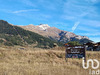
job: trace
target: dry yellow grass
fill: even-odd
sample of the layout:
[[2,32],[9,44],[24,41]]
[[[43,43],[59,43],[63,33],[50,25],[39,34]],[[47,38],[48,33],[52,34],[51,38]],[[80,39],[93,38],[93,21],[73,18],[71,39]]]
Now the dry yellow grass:
[[[65,61],[65,54],[64,50],[60,50],[60,49],[64,49],[64,48],[48,49],[48,50],[36,48],[32,49],[34,48],[25,47],[25,50],[20,50],[19,48],[21,47],[7,47],[4,46],[0,47],[0,75],[89,75],[88,70],[84,70],[82,67],[82,59],[68,59],[68,62]],[[100,62],[100,52],[87,52],[87,59],[94,58],[98,59]]]

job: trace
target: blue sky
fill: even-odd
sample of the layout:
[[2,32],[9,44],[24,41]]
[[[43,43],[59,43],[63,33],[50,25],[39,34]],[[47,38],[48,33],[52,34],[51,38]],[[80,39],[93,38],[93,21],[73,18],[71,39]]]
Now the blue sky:
[[0,19],[6,20],[7,21],[12,24],[17,25],[27,25],[31,24],[38,25],[42,23],[43,24],[48,24],[49,26],[56,27],[63,30],[73,32],[78,35],[88,36],[90,39],[96,42],[100,41],[100,0],[0,0]]

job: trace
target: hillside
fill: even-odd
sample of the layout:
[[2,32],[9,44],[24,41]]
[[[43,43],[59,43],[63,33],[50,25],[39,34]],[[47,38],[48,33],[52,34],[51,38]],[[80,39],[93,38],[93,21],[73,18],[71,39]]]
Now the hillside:
[[12,25],[7,22],[3,20],[0,20],[0,44],[9,45],[11,46],[16,45],[23,45],[21,46],[26,45],[36,45],[36,47],[40,47],[47,48],[53,47],[53,44],[56,43],[59,45],[61,45],[61,44],[55,41],[53,41],[36,33],[22,29],[22,28]]
[[51,27],[47,24],[42,24],[35,26],[37,25],[35,25],[29,24],[31,25],[21,26],[19,24],[19,27],[21,27],[25,29],[30,31],[35,32],[41,35],[49,38],[53,40],[55,40],[61,42],[66,43],[70,41],[79,41],[82,45],[84,43],[91,42],[91,41],[88,37],[84,36],[77,35],[71,32],[61,30],[55,27]]

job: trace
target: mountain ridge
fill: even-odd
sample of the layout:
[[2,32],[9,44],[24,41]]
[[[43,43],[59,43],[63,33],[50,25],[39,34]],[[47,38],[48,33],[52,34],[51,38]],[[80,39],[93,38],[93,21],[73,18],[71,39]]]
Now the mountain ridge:
[[20,25],[18,26],[26,30],[27,30],[38,33],[39,34],[43,36],[47,37],[51,39],[53,39],[60,42],[66,43],[70,41],[84,41],[79,43],[83,43],[81,44],[86,43],[90,41],[90,40],[87,36],[83,36],[77,35],[71,32],[61,30],[55,27],[51,27],[47,24],[40,24],[40,26],[43,26],[41,25],[45,26],[44,25],[49,27],[47,27],[47,28],[43,30],[42,28],[41,30],[41,27],[39,27],[39,25],[34,26],[36,25],[33,25],[29,26],[31,25],[21,26]]

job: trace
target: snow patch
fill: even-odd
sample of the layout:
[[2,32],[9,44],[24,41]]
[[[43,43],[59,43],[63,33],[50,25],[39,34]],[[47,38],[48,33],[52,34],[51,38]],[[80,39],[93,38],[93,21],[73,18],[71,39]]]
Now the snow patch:
[[43,30],[47,30],[46,29],[51,27],[47,24],[41,24],[37,26],[39,27]]

